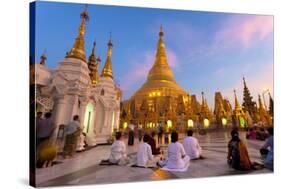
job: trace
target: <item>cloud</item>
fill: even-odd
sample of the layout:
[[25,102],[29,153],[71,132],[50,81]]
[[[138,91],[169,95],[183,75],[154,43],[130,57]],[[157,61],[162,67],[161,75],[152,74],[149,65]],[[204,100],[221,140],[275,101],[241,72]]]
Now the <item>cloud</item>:
[[220,45],[221,46],[225,48],[226,48],[236,43],[240,44],[242,48],[246,49],[251,47],[256,41],[260,41],[265,40],[267,36],[273,32],[273,17],[271,16],[236,16],[228,19],[223,23],[220,30],[218,30],[214,37],[216,46]]
[[[165,30],[167,40],[173,45],[175,46],[176,50],[185,55],[185,64],[206,64],[214,62],[221,57],[221,55],[235,51],[239,51],[246,50],[255,46],[259,42],[263,42],[268,39],[269,36],[272,36],[273,30],[273,16],[245,15],[234,15],[232,16],[228,16],[222,20],[218,20],[218,26],[215,28],[210,28],[198,27],[195,25],[190,25],[189,23],[175,22],[167,23]],[[208,57],[211,61],[201,61]]]

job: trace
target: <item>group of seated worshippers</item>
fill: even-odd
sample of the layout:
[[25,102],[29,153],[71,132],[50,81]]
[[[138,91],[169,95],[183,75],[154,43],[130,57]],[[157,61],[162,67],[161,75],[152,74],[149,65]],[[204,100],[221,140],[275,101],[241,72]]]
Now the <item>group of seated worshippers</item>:
[[[196,138],[192,137],[193,132],[188,130],[187,135],[188,135],[184,141],[184,145],[178,142],[178,132],[171,132],[171,142],[168,146],[167,153],[167,157],[165,158],[160,157],[160,161],[157,162],[157,165],[161,167],[166,167],[170,169],[181,169],[189,166],[190,159],[198,159],[201,155],[202,151]],[[149,163],[155,160],[154,155],[160,154],[160,149],[156,147],[155,139],[154,138],[155,134],[152,133],[152,135],[144,134],[142,141],[138,146],[136,166],[141,167],[148,167]],[[128,162],[129,160],[126,154],[126,148],[125,143],[121,140],[122,134],[121,132],[116,132],[116,141],[112,144],[109,159],[105,160],[102,160],[101,164],[107,162],[110,164],[116,164],[121,165],[125,163],[123,162]]]

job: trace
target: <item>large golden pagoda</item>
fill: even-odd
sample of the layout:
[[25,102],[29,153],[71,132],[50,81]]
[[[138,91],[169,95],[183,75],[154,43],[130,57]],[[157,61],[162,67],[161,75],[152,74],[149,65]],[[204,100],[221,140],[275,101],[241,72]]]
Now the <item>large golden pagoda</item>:
[[161,25],[155,58],[155,62],[149,72],[145,83],[127,100],[122,102],[121,125],[133,119],[135,123],[143,125],[150,128],[156,126],[158,122],[169,128],[183,128],[187,125],[188,121],[194,123],[192,122],[198,120],[197,114],[199,110],[193,111],[197,108],[192,108],[192,104],[199,104],[196,102],[192,102],[191,96],[176,83],[173,72],[168,63],[164,40],[164,31]]
[[167,61],[167,57],[166,52],[164,41],[164,34],[162,26],[161,26],[159,34],[159,38],[157,48],[156,56],[155,61],[151,69],[150,70],[146,81],[142,86],[131,98],[144,98],[158,96],[170,96],[187,95],[187,94],[176,82],[174,78],[174,75]]

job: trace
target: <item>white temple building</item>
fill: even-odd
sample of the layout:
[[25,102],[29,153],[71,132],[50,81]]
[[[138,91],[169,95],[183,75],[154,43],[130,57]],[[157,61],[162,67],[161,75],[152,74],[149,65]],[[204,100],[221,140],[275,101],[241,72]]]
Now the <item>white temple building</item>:
[[100,59],[95,56],[95,43],[91,54],[87,61],[84,48],[84,38],[86,22],[88,18],[88,13],[85,9],[81,14],[81,20],[78,35],[71,50],[66,54],[65,58],[58,63],[58,67],[53,70],[46,67],[45,62],[47,58],[45,54],[42,55],[40,63],[33,65],[36,90],[36,98],[37,110],[44,112],[51,111],[56,127],[53,137],[58,137],[59,125],[63,124],[66,125],[71,121],[74,115],[79,115],[83,131],[86,135],[86,140],[89,146],[94,146],[98,144],[106,143],[111,136],[114,130],[119,128],[119,122],[121,91],[114,82],[113,77],[111,58],[113,45],[110,37],[108,44],[108,50],[106,60],[103,68],[101,74],[98,73],[98,67],[100,63]]

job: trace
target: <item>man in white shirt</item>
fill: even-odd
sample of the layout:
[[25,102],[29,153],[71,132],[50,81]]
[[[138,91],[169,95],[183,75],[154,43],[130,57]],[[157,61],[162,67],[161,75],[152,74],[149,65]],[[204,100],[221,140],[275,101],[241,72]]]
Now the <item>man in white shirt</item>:
[[139,144],[137,154],[137,165],[140,167],[147,167],[149,160],[153,160],[152,150],[150,145],[148,144],[149,138],[149,137],[146,133],[143,138],[143,143]]
[[193,131],[192,130],[188,130],[187,133],[187,137],[184,139],[183,144],[186,154],[192,159],[199,159],[201,157],[202,153],[202,149],[199,144],[197,139],[196,138],[191,135],[193,135]]
[[189,162],[190,158],[188,155],[186,155],[184,148],[182,144],[178,142],[178,133],[176,132],[172,132],[171,137],[171,142],[173,142],[168,145],[167,154],[168,156],[166,160],[161,160],[157,163],[160,167],[164,167],[164,166],[169,169],[182,169],[186,168],[186,170],[189,166]]

